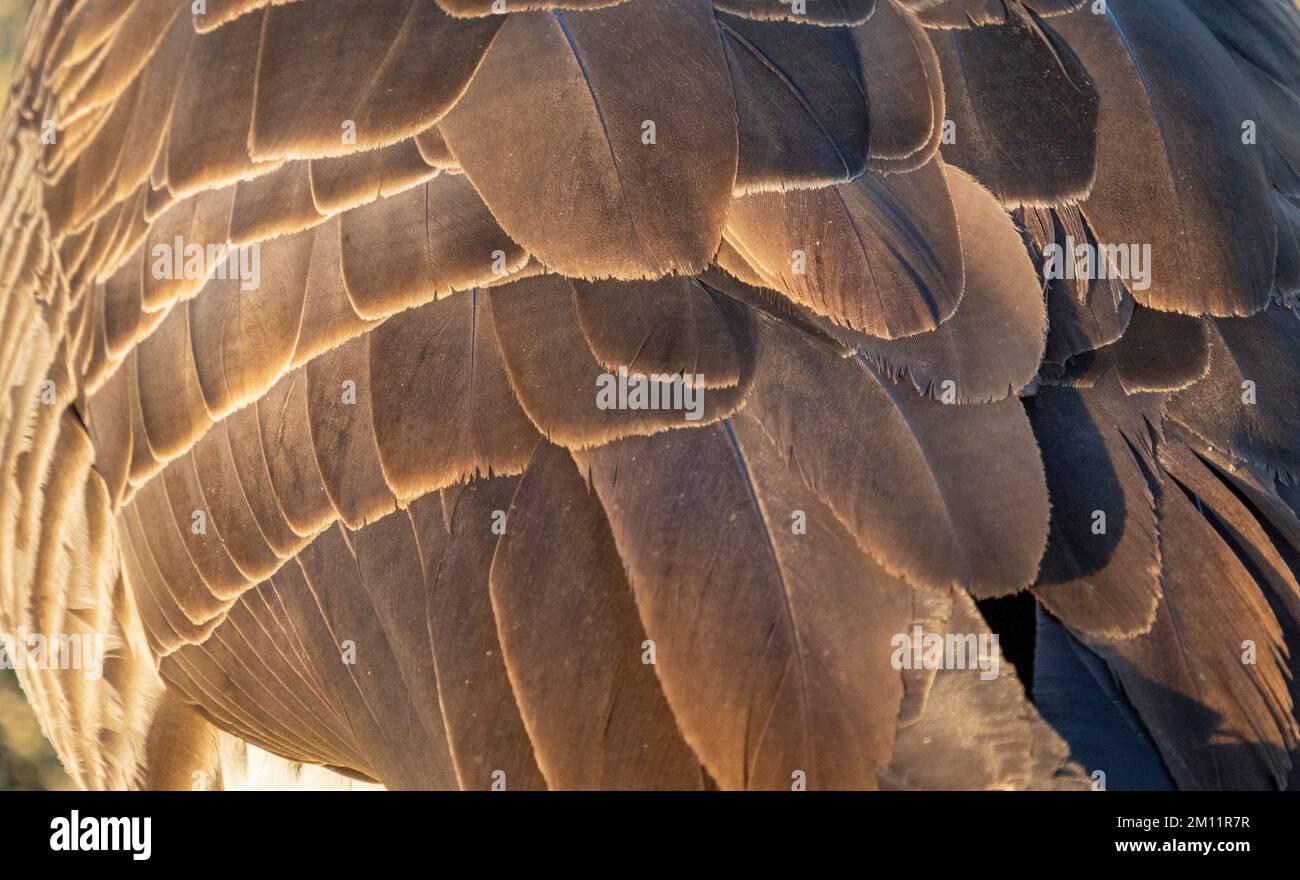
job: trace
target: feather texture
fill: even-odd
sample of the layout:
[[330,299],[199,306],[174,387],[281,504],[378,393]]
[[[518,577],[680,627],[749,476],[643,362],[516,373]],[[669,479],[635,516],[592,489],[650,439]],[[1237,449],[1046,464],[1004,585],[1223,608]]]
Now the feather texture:
[[854,30],[866,83],[873,130],[870,152],[872,169],[885,172],[912,171],[929,161],[938,149],[943,135],[945,120],[945,99],[939,59],[929,38],[914,15],[897,0],[887,0],[881,4],[871,22]]
[[[552,444],[539,444],[509,506],[508,528],[492,561],[491,590],[507,666],[546,780],[553,789],[698,788],[704,783],[699,763],[681,737],[646,652],[651,651],[599,500],[584,483],[570,455]],[[549,660],[554,632],[580,634],[562,665]]]
[[[426,0],[313,0],[268,7],[259,43],[257,72],[258,84],[248,140],[248,152],[257,159],[302,158],[349,154],[359,146],[383,146],[418,132],[439,119],[459,99],[503,24],[503,15],[464,20],[451,17]],[[315,35],[312,41],[302,40],[304,32]]]
[[727,240],[754,267],[770,286],[835,322],[885,338],[897,338],[932,329],[951,316],[962,296],[964,278],[955,211],[938,158],[911,174],[888,177],[866,174],[851,182],[819,189],[750,195],[736,200],[727,221]]
[[[909,621],[908,588],[868,561],[850,536],[786,466],[759,423],[744,414],[713,426],[668,434],[657,442],[633,438],[579,455],[606,510],[649,636],[656,645],[656,670],[684,735],[711,775],[727,788],[788,788],[796,770],[815,788],[876,787],[875,767],[889,756],[902,692],[901,679],[889,664],[889,639]],[[701,478],[684,485],[678,475],[689,461]],[[806,534],[792,530],[792,514],[806,513]],[[716,560],[706,570],[689,562],[698,558]],[[703,628],[709,637],[690,637]]]
[[[770,350],[760,362],[753,394],[745,409],[758,419],[783,456],[880,564],[914,582],[937,587],[959,585],[982,597],[1009,594],[1029,585],[1037,570],[1046,537],[1047,500],[1034,440],[1017,401],[957,408],[921,397],[910,388],[894,383],[860,358],[845,359],[791,332],[772,327],[762,334]],[[938,451],[962,447],[964,461],[979,460],[979,468],[948,469],[956,460]],[[818,392],[827,386],[843,390],[828,400]],[[844,472],[864,475],[851,483],[838,478]],[[999,535],[997,552],[989,552],[992,534]],[[997,436],[996,443],[975,439]]]
[[[1012,2],[1005,24],[957,30],[933,37],[944,78],[947,114],[952,130],[942,149],[944,160],[968,172],[1006,204],[1048,205],[1077,200],[1087,195],[1093,184],[1098,140],[1099,97],[1089,72],[1049,24],[1033,19],[1022,7]],[[1044,92],[1042,100],[1023,101],[1023,91]],[[988,5],[1004,8],[1000,0]]]
[[1294,441],[1300,429],[1300,404],[1290,390],[1295,387],[1297,363],[1296,348],[1300,343],[1300,317],[1287,308],[1273,307],[1252,318],[1214,320],[1209,334],[1210,370],[1204,380],[1170,398],[1170,417],[1219,447],[1229,449],[1237,457],[1292,476],[1300,471]]
[[[1300,778],[1295,649],[1300,635],[1300,494],[1296,489],[1300,162],[1300,11],[1288,0],[1009,0],[214,0],[191,7],[148,0],[36,0],[0,125],[0,626],[105,637],[102,678],[56,669],[19,669],[21,684],[71,774],[85,787],[189,787],[195,769],[227,788],[278,762],[279,783],[479,789],[1081,788],[1101,769],[1114,787],[1278,788]],[[917,629],[977,652],[929,669],[898,654]]]
[[882,340],[869,337],[861,341],[864,354],[894,376],[904,376],[919,390],[947,403],[991,402],[1016,394],[1031,382],[1044,355],[1046,315],[1040,284],[1014,225],[989,192],[960,170],[949,165],[943,171],[953,202],[961,238],[965,285],[956,313],[933,330],[900,339]]
[[[1263,307],[1271,290],[1277,237],[1270,213],[1268,176],[1258,150],[1243,144],[1241,117],[1256,118],[1257,106],[1251,90],[1229,56],[1179,0],[1109,2],[1107,15],[1078,14],[1053,22],[1090,71],[1102,96],[1096,183],[1082,209],[1100,242],[1113,245],[1150,245],[1150,287],[1131,291],[1140,304],[1188,314],[1249,315]],[[1130,157],[1138,153],[1152,155],[1152,162],[1134,163]]]
[[[634,279],[703,269],[717,249],[737,168],[736,110],[722,44],[707,0],[670,0],[667,5],[635,1],[583,14],[553,13],[507,17],[465,95],[438,125],[452,152],[508,235],[554,270],[577,277]],[[530,81],[539,94],[564,96],[558,103],[517,99],[515,58],[532,58]],[[569,168],[576,162],[588,169],[575,192]],[[514,163],[529,149],[528,172],[521,174]],[[610,40],[608,34],[636,34],[629,40]]]
[[1113,373],[1088,389],[1043,388],[1027,408],[1043,457],[1053,509],[1050,536],[1035,592],[1046,608],[1074,630],[1102,640],[1128,639],[1150,630],[1161,600],[1161,554],[1152,481],[1157,478],[1154,432],[1159,429],[1164,397],[1152,394],[1128,396]]
[[869,146],[869,83],[851,32],[844,28],[816,27],[793,29],[781,23],[753,21],[719,13],[718,26],[726,46],[734,91],[738,124],[739,154],[735,188],[739,193],[813,187],[850,180],[864,172]]

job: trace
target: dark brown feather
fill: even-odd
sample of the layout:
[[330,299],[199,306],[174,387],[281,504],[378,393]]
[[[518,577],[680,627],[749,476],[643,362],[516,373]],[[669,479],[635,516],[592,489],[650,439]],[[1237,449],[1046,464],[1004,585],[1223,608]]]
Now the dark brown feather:
[[753,21],[719,13],[717,22],[727,50],[738,120],[739,155],[735,186],[736,193],[818,187],[850,180],[864,171],[870,142],[867,80],[861,68],[852,33],[848,29],[833,27],[792,28],[783,22]]
[[[551,789],[701,789],[704,778],[697,759],[682,739],[647,654],[646,636],[601,504],[583,480],[567,451],[541,442],[517,487],[491,569],[491,592],[505,661],[543,772]],[[564,633],[564,661],[555,663],[556,637]]]
[[947,119],[952,124],[952,135],[941,148],[945,161],[967,171],[1008,206],[1057,204],[1085,198],[1093,185],[1098,138],[1099,97],[1089,72],[1079,61],[1070,41],[1061,39],[1049,24],[1032,18],[1023,8],[1012,3],[1006,23],[931,35],[943,72]]
[[[911,621],[909,588],[872,564],[826,508],[797,480],[757,422],[744,414],[706,428],[627,440],[579,455],[606,510],[649,637],[656,644],[656,670],[684,737],[723,788],[790,788],[801,770],[810,788],[874,788],[877,766],[890,755],[902,692],[900,674],[889,666],[889,639]],[[793,530],[795,512],[806,514],[806,534]]]
[[932,329],[951,316],[961,298],[964,282],[956,216],[938,158],[914,172],[893,176],[864,175],[849,183],[814,190],[756,194],[736,199],[728,216],[727,241],[774,287],[802,305],[841,324],[885,338],[896,338]]
[[[454,154],[506,233],[553,270],[575,277],[636,279],[704,269],[716,252],[736,174],[737,153],[736,110],[724,51],[708,0],[669,0],[659,3],[632,2],[590,12],[508,16],[465,95],[438,126]],[[520,95],[517,58],[531,58],[528,89],[545,100]],[[647,122],[654,125],[654,143],[647,143]],[[613,33],[636,34],[632,39],[609,39]],[[587,170],[579,179],[570,172],[575,165]]]
[[1139,304],[1189,314],[1250,315],[1266,305],[1272,287],[1277,238],[1269,201],[1269,179],[1259,150],[1243,143],[1242,118],[1258,118],[1258,107],[1250,87],[1230,57],[1179,0],[1109,0],[1106,15],[1079,14],[1058,18],[1053,24],[1086,65],[1102,97],[1096,183],[1082,209],[1099,242],[1114,245],[1150,245],[1150,287],[1131,291]]

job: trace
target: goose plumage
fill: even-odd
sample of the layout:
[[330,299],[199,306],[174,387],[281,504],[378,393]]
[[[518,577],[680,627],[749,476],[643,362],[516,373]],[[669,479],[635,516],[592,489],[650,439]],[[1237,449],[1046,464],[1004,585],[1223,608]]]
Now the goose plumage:
[[[50,664],[17,670],[42,726],[75,782],[88,788],[382,785],[389,788],[628,789],[1124,788],[1285,789],[1300,779],[1296,678],[1300,633],[1300,6],[1286,0],[36,0],[0,129],[0,631],[104,636],[102,676]],[[991,647],[994,668],[899,662],[899,639],[915,632]],[[652,385],[670,405],[633,404]]]

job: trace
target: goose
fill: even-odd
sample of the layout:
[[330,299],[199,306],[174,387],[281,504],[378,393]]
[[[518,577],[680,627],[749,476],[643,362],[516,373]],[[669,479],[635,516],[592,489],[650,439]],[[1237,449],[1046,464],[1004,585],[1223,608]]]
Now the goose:
[[[0,126],[0,626],[23,689],[70,776],[83,788],[692,789],[1286,789],[1300,780],[1296,708],[1300,607],[1300,9],[1294,0],[35,0]],[[81,663],[30,650],[31,635],[87,646]]]

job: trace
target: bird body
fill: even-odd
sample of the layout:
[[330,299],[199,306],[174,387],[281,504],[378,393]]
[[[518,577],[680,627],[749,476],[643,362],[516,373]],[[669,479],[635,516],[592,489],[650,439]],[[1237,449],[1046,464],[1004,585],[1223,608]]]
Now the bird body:
[[1295,651],[1300,645],[1300,9],[1290,0],[37,0],[0,128],[0,630],[102,638],[100,677],[57,668],[18,670],[23,687],[70,774],[84,787],[368,786],[465,789],[1286,788],[1296,779]]

